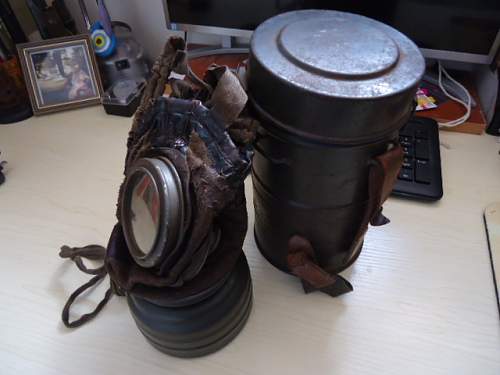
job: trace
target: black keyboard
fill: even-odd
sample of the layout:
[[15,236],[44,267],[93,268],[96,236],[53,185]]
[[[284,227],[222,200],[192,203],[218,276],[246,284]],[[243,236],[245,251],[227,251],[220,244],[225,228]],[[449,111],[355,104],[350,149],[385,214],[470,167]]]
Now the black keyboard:
[[399,132],[399,138],[405,154],[404,161],[394,188],[392,194],[396,196],[433,201],[441,199],[443,194],[442,183],[440,151],[439,132],[438,125],[436,121],[432,119],[413,116],[410,120]]

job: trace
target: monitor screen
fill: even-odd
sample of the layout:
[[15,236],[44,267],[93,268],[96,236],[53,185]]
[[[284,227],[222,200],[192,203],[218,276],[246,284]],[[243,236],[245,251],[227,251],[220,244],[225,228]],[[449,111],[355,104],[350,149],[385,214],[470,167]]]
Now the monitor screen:
[[394,27],[412,39],[420,48],[488,56],[492,57],[492,49],[500,29],[500,0],[385,0],[379,1],[367,0],[361,1],[343,0],[202,0],[167,0],[170,23],[196,25],[245,30],[253,30],[259,24],[268,18],[287,11],[302,9],[330,9],[360,14],[376,19]]

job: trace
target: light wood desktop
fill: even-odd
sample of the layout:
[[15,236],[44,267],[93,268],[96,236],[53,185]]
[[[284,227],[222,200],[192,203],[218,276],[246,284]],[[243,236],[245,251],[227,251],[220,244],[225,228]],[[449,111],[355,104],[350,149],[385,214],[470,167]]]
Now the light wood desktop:
[[[9,374],[121,374],[288,374],[467,374],[500,375],[500,325],[482,216],[488,203],[500,200],[500,144],[492,137],[442,132],[441,139],[450,148],[441,148],[445,197],[440,202],[429,204],[392,198],[385,204],[384,212],[392,220],[389,225],[370,229],[360,259],[343,274],[354,286],[354,292],[335,299],[320,293],[304,295],[298,280],[273,268],[257,250],[252,232],[253,218],[251,178],[246,181],[249,215],[249,229],[244,247],[250,265],[254,288],[254,306],[247,325],[239,336],[224,349],[207,357],[187,360],[170,357],[159,352],[149,345],[135,326],[124,298],[114,297],[95,320],[76,330],[65,329],[60,319],[61,310],[69,294],[88,279],[73,264],[58,257],[59,247],[64,244],[78,246],[94,243],[105,244],[113,226],[118,187],[121,182],[126,140],[131,119],[108,116],[100,106],[29,119],[22,123],[0,127],[0,150],[9,163],[6,169],[7,180],[0,190],[0,374]],[[88,312],[101,297],[108,282],[76,304],[74,314]]]

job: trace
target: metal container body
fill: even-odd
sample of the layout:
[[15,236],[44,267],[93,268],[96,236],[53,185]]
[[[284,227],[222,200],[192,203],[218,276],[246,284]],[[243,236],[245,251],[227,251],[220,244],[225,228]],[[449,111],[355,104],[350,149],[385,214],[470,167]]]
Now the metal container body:
[[330,272],[338,272],[347,267],[355,260],[355,254],[348,253],[362,220],[368,201],[368,178],[370,161],[387,150],[391,143],[397,142],[398,131],[411,116],[416,88],[424,70],[424,61],[416,46],[402,34],[381,23],[359,16],[340,12],[312,10],[286,13],[267,21],[256,30],[252,40],[247,83],[252,107],[261,124],[255,146],[253,170],[256,241],[261,251],[270,262],[284,271],[288,271],[286,260],[290,236],[298,234],[308,239],[313,245],[318,264]]
[[[291,236],[298,234],[308,239],[313,243],[318,263],[328,271],[336,273],[349,266],[352,262],[348,257],[347,251],[353,241],[366,209],[368,196],[368,163],[371,158],[386,151],[387,143],[397,138],[397,132],[379,141],[364,145],[345,147],[307,142],[293,136],[284,138],[260,128],[258,141],[256,143],[252,174],[254,191],[255,225],[254,229],[257,243],[264,256],[274,265],[284,271],[288,271],[286,261],[288,250],[288,241]],[[271,128],[273,124],[264,124],[267,129]]]

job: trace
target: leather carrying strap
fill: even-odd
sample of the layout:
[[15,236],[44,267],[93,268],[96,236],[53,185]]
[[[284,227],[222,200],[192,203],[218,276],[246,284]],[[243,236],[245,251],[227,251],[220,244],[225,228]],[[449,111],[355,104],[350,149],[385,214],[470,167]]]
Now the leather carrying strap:
[[81,286],[72,293],[68,299],[62,311],[62,320],[65,326],[69,328],[75,328],[80,326],[92,319],[98,314],[111,298],[113,294],[124,295],[123,293],[112,281],[103,298],[92,312],[84,314],[77,319],[70,322],[69,318],[71,306],[80,295],[85,291],[101,282],[107,276],[107,271],[104,265],[93,269],[86,267],[81,258],[92,260],[104,260],[106,249],[98,245],[89,245],[81,248],[75,247],[62,246],[59,254],[61,258],[68,258],[74,261],[78,268],[83,272],[87,274],[94,275],[89,281]]
[[319,266],[316,261],[313,248],[310,242],[303,237],[296,235],[291,237],[288,244],[289,250],[287,258],[288,266],[292,273],[301,279],[305,293],[308,293],[319,290],[334,297],[352,291],[353,287],[347,280],[338,275],[334,275],[329,273]]
[[[390,194],[399,172],[404,156],[403,151],[400,145],[396,145],[382,155],[376,157],[370,162],[368,190],[369,200],[362,221],[343,263],[348,264],[360,254],[361,244],[369,224],[375,226],[384,225],[390,221],[382,213],[382,205]],[[307,293],[318,290],[335,297],[352,291],[353,287],[348,281],[339,275],[332,274],[323,269],[317,262],[312,244],[304,237],[294,235],[289,239],[287,261],[289,270],[301,279],[304,290]]]

